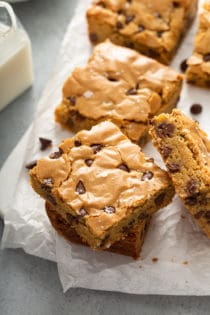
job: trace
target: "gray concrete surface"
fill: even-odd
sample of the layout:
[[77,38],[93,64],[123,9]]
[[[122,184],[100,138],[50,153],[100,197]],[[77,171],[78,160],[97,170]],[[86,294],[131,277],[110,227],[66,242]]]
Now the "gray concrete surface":
[[[81,289],[73,289],[64,294],[61,288],[55,264],[26,254],[21,250],[5,250],[0,252],[0,315],[63,315],[72,314],[79,315],[98,314],[133,315],[137,314],[150,315],[171,315],[175,314],[194,315],[210,314],[210,298],[206,297],[140,296],[106,292],[100,292]],[[0,113],[0,167],[2,165],[31,122],[36,109],[37,102],[44,87],[54,67],[59,49],[60,43],[77,1],[71,0],[32,0],[25,3],[15,4],[14,9],[31,37],[33,49],[35,80],[34,87]],[[0,220],[0,238],[4,223]]]

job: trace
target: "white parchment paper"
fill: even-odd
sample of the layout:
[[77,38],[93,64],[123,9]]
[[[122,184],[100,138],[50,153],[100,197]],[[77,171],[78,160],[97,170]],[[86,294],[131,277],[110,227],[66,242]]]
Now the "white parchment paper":
[[[118,291],[137,294],[205,295],[210,295],[210,242],[194,223],[190,216],[183,207],[177,195],[172,204],[158,212],[152,220],[141,255],[141,259],[135,261],[130,258],[105,252],[98,253],[82,246],[70,244],[55,233],[49,222],[44,210],[44,201],[35,194],[29,184],[28,174],[24,166],[27,162],[47,154],[56,148],[40,153],[38,137],[42,136],[52,139],[55,148],[63,138],[71,136],[68,132],[62,130],[60,126],[54,123],[53,111],[61,98],[61,89],[64,81],[76,66],[85,64],[91,52],[91,46],[88,40],[86,28],[85,11],[91,0],[80,0],[75,15],[67,31],[62,45],[57,67],[41,98],[34,124],[27,132],[6,162],[0,173],[0,182],[4,184],[0,192],[0,209],[5,221],[5,225],[2,243],[2,247],[23,248],[27,253],[57,262],[59,274],[64,291],[72,287],[81,287],[102,290]],[[205,131],[210,135],[210,119],[209,91],[186,85],[183,90],[179,106],[190,117],[189,106],[197,102],[203,104],[203,113],[193,118],[198,119]],[[178,71],[180,62],[191,54],[193,46],[193,40],[196,25],[194,25],[183,42],[172,65]],[[149,142],[144,151],[149,155],[154,157],[158,163],[162,166],[161,158]],[[157,263],[152,262],[154,257],[158,258]]]

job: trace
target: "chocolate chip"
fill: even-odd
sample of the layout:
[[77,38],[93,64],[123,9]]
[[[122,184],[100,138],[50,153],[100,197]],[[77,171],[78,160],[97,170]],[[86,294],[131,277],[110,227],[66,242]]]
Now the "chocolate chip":
[[128,237],[133,238],[136,236],[135,233],[128,233]]
[[195,115],[200,114],[202,111],[202,106],[200,104],[197,103],[193,104],[190,108],[190,112]]
[[160,57],[160,56],[159,52],[152,49],[150,49],[148,50],[148,54],[151,58],[155,58],[153,59]]
[[126,15],[125,23],[128,24],[132,21],[134,20],[135,16],[136,15],[128,15],[127,17]]
[[197,202],[197,196],[189,196],[191,197],[187,197],[185,200],[185,203],[188,205],[192,206],[197,204],[198,200]]
[[25,165],[26,168],[29,169],[29,170],[34,168],[37,164],[37,160],[34,160],[30,162]]
[[69,223],[71,224],[75,221],[75,217],[71,214],[70,213],[66,213],[66,216]]
[[112,82],[117,82],[118,80],[112,77],[107,77],[108,80]]
[[154,15],[154,17],[158,18],[162,18],[162,16],[159,12],[155,12]]
[[78,147],[82,145],[80,141],[79,140],[75,140],[74,143],[75,146]]
[[206,219],[210,219],[210,211],[205,211],[204,216]]
[[82,207],[79,211],[79,216],[83,217],[87,215],[88,213],[84,207]]
[[157,126],[156,131],[156,133],[160,138],[169,137],[172,135],[175,129],[175,126],[173,124],[169,123],[161,123],[161,124]]
[[203,216],[205,212],[204,211],[201,211],[197,212],[195,215],[194,213],[194,218],[198,220],[199,219]]
[[187,59],[185,59],[181,62],[180,67],[181,71],[184,72],[186,71],[188,66],[187,63]]
[[105,213],[110,214],[112,214],[116,212],[116,211],[115,207],[111,206],[105,206],[103,209]]
[[119,21],[117,21],[116,24],[116,28],[119,30],[123,28],[123,24]]
[[210,53],[209,53],[205,55],[204,54],[203,59],[205,62],[209,62],[210,60]]
[[173,3],[173,7],[175,8],[179,8],[180,7],[180,3],[175,1]]
[[164,192],[162,193],[155,198],[155,200],[154,200],[156,205],[159,206],[163,203],[165,197],[165,193]]
[[128,48],[129,48],[133,49],[134,47],[134,43],[130,42],[125,42],[125,46]]
[[45,138],[39,137],[39,140],[41,145],[40,150],[43,151],[52,145],[52,140]]
[[162,31],[157,31],[157,35],[159,38],[162,37],[162,36],[164,32]]
[[160,149],[164,159],[167,159],[171,153],[172,152],[172,148],[166,146],[162,146],[161,149]]
[[89,168],[91,166],[94,161],[95,160],[89,159],[87,159],[86,158],[85,163]]
[[76,192],[79,194],[84,194],[86,191],[85,187],[82,181],[79,181],[76,186]]
[[75,96],[72,96],[68,97],[69,100],[71,104],[72,105],[76,105],[76,97]]
[[95,154],[99,152],[103,147],[103,144],[93,144],[89,147],[91,147],[94,153]]
[[51,178],[46,178],[44,179],[43,179],[42,183],[47,186],[48,186],[52,187],[53,183],[53,179]]
[[146,28],[142,25],[138,25],[138,32],[143,32],[145,29]]
[[96,43],[98,40],[98,35],[95,33],[91,33],[90,32],[89,37],[91,41],[91,42]]
[[188,181],[186,187],[186,191],[192,195],[193,194],[195,194],[197,188],[197,184],[195,180],[192,179]]
[[122,164],[118,166],[118,168],[124,171],[129,172],[130,171],[127,165],[126,164]]
[[122,9],[120,9],[116,12],[121,15],[125,13],[126,12]]
[[49,155],[49,158],[52,159],[57,159],[61,157],[63,153],[62,149],[59,149],[59,151],[54,152]]
[[58,205],[57,204],[55,200],[52,196],[48,194],[47,196],[46,196],[49,202],[54,205]]
[[176,163],[169,163],[168,162],[167,167],[170,173],[175,173],[180,171],[180,164]]
[[136,95],[137,94],[137,90],[134,88],[130,88],[126,93],[126,95]]
[[151,171],[148,171],[144,172],[141,178],[142,181],[147,181],[152,179],[154,175]]

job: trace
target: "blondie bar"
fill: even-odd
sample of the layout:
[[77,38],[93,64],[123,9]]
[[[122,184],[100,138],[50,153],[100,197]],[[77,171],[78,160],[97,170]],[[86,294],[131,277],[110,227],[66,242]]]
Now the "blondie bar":
[[64,85],[63,90],[63,99],[61,103],[57,108],[55,112],[55,119],[63,126],[74,132],[84,129],[89,129],[94,125],[104,120],[110,120],[116,124],[133,142],[143,145],[148,139],[148,118],[158,113],[171,111],[178,101],[182,85],[182,76],[170,68],[165,66],[130,49],[114,45],[109,41],[96,46],[92,55],[87,65],[83,68],[78,68],[73,72]]
[[[105,249],[107,251],[127,256],[130,256],[136,259],[139,257],[149,225],[151,218],[149,217],[139,221],[139,223],[134,226],[130,228],[128,227],[123,234],[122,239],[112,244],[109,248]],[[46,202],[46,211],[50,221],[55,230],[63,237],[69,241],[73,243],[79,244],[83,245],[88,246],[87,242],[84,242],[81,237],[77,234],[76,230],[72,227],[70,223],[63,219],[63,217],[55,210],[51,204]]]
[[134,144],[112,123],[107,121],[94,126],[91,130],[81,131],[72,138],[64,140],[61,144],[58,151],[37,161],[37,164],[30,172],[32,186],[37,193],[53,205],[55,209],[64,219],[69,221],[79,235],[90,247],[102,249],[108,247],[122,238],[124,229],[137,223],[142,219],[168,204],[174,195],[174,188],[167,173],[154,164],[153,160],[146,158],[138,146]]
[[133,0],[129,1],[125,0],[96,0],[87,12],[87,17],[89,28],[89,35],[91,42],[95,44],[103,41],[108,38],[116,44],[136,49],[136,50],[165,64],[169,64],[179,44],[182,37],[185,33],[195,16],[197,11],[197,0],[179,0],[175,1],[169,0]]
[[188,82],[194,84],[201,86],[210,88],[210,1],[206,0],[204,3],[201,13],[200,13],[198,30],[196,36],[195,35],[194,51],[191,57],[187,61],[187,66],[186,77]]
[[183,201],[185,206],[193,216],[209,238],[210,238],[210,159],[208,154],[209,144],[206,133],[200,129],[198,123],[188,118],[179,110],[173,110],[172,114],[162,114],[152,119],[152,126],[151,133],[154,145],[155,145],[162,156],[174,185],[177,193]]

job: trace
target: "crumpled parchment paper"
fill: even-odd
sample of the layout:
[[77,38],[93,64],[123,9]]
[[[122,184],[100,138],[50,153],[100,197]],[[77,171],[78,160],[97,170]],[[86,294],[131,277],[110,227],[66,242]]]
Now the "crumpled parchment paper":
[[[193,295],[210,295],[210,242],[195,224],[190,216],[183,207],[177,195],[171,205],[155,214],[150,226],[141,255],[141,259],[136,261],[130,258],[106,252],[95,252],[86,247],[70,244],[56,234],[49,222],[44,210],[44,202],[30,187],[28,174],[25,168],[25,163],[47,154],[55,149],[62,139],[72,135],[62,130],[60,126],[54,123],[53,110],[60,100],[62,84],[76,66],[85,64],[91,52],[91,47],[87,35],[85,16],[85,11],[91,0],[80,0],[74,18],[69,26],[62,44],[57,67],[41,98],[34,123],[11,154],[0,173],[0,182],[4,184],[0,192],[0,210],[5,222],[5,227],[2,242],[2,247],[23,248],[27,253],[57,262],[60,279],[64,290],[74,287],[81,287],[93,289],[116,291],[138,294]],[[203,104],[203,113],[195,117],[201,124],[204,130],[210,134],[210,120],[209,91],[207,90],[185,85],[182,94],[178,107],[190,116],[189,107],[196,102]],[[178,70],[181,61],[191,54],[196,24],[194,24],[181,46],[171,66]],[[53,139],[54,148],[40,153],[38,137],[41,136]],[[159,164],[163,166],[160,157],[150,142],[143,150],[149,155],[154,157]],[[157,257],[157,262],[153,263],[153,257]]]

